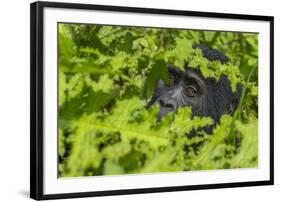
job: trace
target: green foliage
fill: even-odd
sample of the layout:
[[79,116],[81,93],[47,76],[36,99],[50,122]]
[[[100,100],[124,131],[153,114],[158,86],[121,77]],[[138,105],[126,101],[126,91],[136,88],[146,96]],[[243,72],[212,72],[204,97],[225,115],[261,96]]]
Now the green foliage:
[[[229,32],[216,32],[130,27],[66,24],[59,24],[59,139],[59,174],[64,177],[159,172],[256,167],[258,163],[257,80],[258,34],[249,34]],[[166,116],[161,121],[157,121],[158,105],[146,110],[145,106],[153,93],[157,81],[161,78],[166,82],[168,77],[166,68],[168,64],[174,64],[183,70],[185,63],[194,68],[199,68],[205,77],[213,77],[217,79],[223,74],[229,77],[234,92],[239,82],[244,86],[241,100],[234,116],[224,115],[212,134],[207,134],[199,128],[212,125],[214,121],[208,117],[201,118],[193,117],[189,107],[179,109],[177,113]],[[203,57],[201,51],[192,49],[192,45],[199,43],[205,44],[222,51],[232,59],[229,63],[209,62]],[[198,135],[194,136],[187,135],[196,130]]]
[[165,81],[169,80],[168,79],[167,65],[164,60],[157,60],[155,61],[154,61],[150,68],[148,68],[147,78],[145,80],[145,96],[148,97],[152,96],[153,92],[158,80],[161,79]]

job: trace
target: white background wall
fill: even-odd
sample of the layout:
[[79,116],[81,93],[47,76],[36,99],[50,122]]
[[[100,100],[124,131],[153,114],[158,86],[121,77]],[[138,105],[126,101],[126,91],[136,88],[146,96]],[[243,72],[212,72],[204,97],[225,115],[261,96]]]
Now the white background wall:
[[[0,202],[13,201],[18,202],[30,200],[29,197],[29,6],[30,0],[2,0],[0,6],[0,96]],[[280,177],[281,161],[280,157],[281,149],[280,133],[281,129],[281,108],[279,104],[281,97],[281,92],[279,88],[281,81],[277,76],[281,74],[280,64],[281,66],[280,54],[281,18],[280,5],[278,5],[279,0],[257,0],[253,1],[239,0],[228,1],[224,0],[141,0],[87,0],[79,1],[72,0],[72,2],[98,4],[173,9],[232,13],[266,15],[271,15],[275,16],[275,124],[275,186],[267,186],[243,188],[235,188],[165,193],[148,194],[77,199],[71,199],[67,201],[90,201],[94,200],[100,202],[152,201],[194,201],[198,202],[203,201],[228,201],[226,202],[239,201],[280,201],[281,194]]]

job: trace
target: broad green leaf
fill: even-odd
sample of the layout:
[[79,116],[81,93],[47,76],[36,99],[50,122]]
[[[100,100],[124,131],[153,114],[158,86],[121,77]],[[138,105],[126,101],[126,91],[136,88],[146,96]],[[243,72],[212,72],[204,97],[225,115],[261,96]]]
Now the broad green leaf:
[[145,93],[147,98],[149,98],[152,94],[154,90],[156,87],[157,81],[161,79],[164,81],[166,81],[168,80],[168,76],[167,65],[163,60],[158,60],[153,62],[152,66],[147,75],[145,85]]

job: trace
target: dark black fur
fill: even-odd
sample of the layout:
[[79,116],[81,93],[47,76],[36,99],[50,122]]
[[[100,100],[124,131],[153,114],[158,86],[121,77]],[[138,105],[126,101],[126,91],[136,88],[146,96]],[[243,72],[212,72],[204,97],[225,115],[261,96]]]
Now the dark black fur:
[[229,58],[219,51],[215,49],[211,49],[211,48],[205,45],[201,44],[197,45],[193,45],[194,50],[195,49],[198,48],[202,50],[203,56],[209,60],[210,61],[220,61],[221,63],[225,63],[229,62]]
[[[170,112],[175,112],[180,107],[191,106],[193,115],[201,117],[211,117],[217,124],[223,114],[233,114],[238,104],[242,87],[238,85],[237,92],[232,92],[229,80],[225,75],[220,77],[219,81],[213,78],[204,78],[199,70],[185,66],[185,72],[170,64],[168,67],[169,76],[172,77],[172,84],[165,84],[163,80],[159,80],[151,100],[148,104],[149,107],[157,102],[160,106],[160,110],[158,116],[159,119]],[[201,48],[204,57],[211,61],[217,60],[223,63],[229,62],[229,58],[217,50],[212,49],[204,45],[197,45],[193,48]]]

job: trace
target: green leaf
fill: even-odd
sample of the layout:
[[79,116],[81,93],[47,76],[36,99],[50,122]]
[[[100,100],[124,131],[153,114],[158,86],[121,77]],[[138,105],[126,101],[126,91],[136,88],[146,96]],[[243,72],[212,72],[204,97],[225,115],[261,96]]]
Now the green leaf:
[[192,130],[193,129],[197,129],[204,126],[211,125],[214,123],[212,119],[210,118],[204,118],[194,117],[191,119],[192,114],[191,110],[192,109],[187,107],[185,108],[181,108],[177,111],[177,115],[175,116],[173,124],[172,129],[175,133],[180,134],[190,133]]
[[168,76],[167,65],[163,60],[157,60],[153,62],[152,66],[147,75],[146,81],[145,84],[145,94],[147,98],[151,97],[153,92],[156,87],[157,81],[160,79],[164,80],[162,81],[166,81],[168,80]]
[[258,165],[258,121],[256,120],[251,119],[248,124],[244,124],[237,120],[235,124],[237,129],[242,135],[241,146],[239,150],[237,155],[233,158],[232,163],[232,167],[240,167],[238,168],[245,167],[243,168],[252,167],[257,167]]
[[179,67],[179,68],[184,69],[184,65],[186,60],[190,54],[194,51],[192,47],[192,41],[188,40],[187,40],[184,38],[175,38],[176,44],[173,50],[169,53],[169,57],[175,58],[173,59],[172,59],[174,64]]
[[125,172],[123,168],[122,168],[118,162],[111,161],[107,160],[105,163],[104,167],[104,171],[103,174],[106,175],[112,175],[123,174]]
[[210,142],[203,147],[200,152],[200,153],[197,158],[194,162],[195,165],[198,166],[207,165],[207,162],[211,160],[211,157],[210,157],[213,153],[213,152],[217,147],[219,144],[223,143],[223,141],[227,136],[228,135],[232,119],[232,117],[228,115],[223,115],[221,119],[221,122],[219,126],[218,125],[214,131],[213,136],[210,140]]

